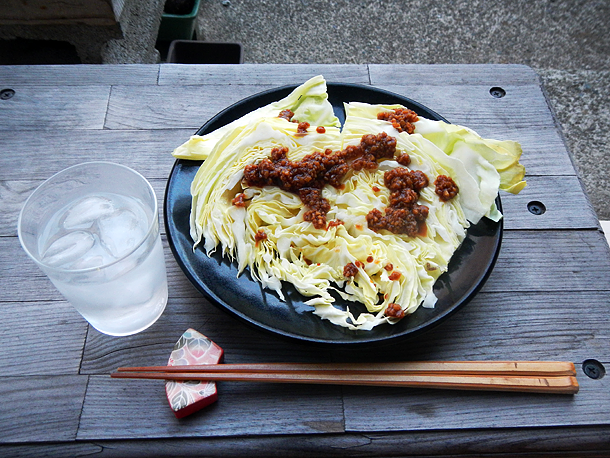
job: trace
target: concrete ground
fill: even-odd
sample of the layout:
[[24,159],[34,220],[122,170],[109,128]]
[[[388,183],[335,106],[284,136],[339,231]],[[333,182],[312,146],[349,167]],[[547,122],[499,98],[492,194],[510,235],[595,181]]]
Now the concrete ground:
[[610,3],[606,0],[486,0],[431,0],[425,1],[365,0],[316,1],[312,0],[202,0],[198,21],[198,39],[217,42],[240,42],[244,49],[244,63],[514,63],[530,65],[539,74],[589,196],[600,219],[610,220],[610,111],[610,103],[606,97],[610,84]]

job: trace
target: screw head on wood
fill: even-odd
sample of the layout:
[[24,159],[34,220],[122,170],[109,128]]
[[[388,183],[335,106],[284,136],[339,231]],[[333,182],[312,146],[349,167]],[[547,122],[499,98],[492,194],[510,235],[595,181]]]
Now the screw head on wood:
[[499,87],[492,87],[490,90],[490,94],[495,98],[501,98],[505,96],[506,94],[506,92],[503,88]]
[[12,89],[7,89],[9,88],[5,89],[2,89],[0,92],[0,99],[5,100],[7,100],[11,98],[15,95],[15,91]]
[[536,215],[541,215],[545,213],[546,209],[545,205],[541,202],[536,201],[532,201],[527,204],[528,211],[533,214]]
[[592,359],[588,359],[583,362],[582,367],[583,371],[586,375],[592,379],[601,379],[605,374],[605,369],[603,365],[599,361]]

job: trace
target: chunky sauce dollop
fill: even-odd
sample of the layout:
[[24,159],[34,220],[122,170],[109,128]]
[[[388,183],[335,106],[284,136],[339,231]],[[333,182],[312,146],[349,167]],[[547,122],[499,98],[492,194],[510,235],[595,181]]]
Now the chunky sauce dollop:
[[385,214],[377,209],[371,210],[366,217],[369,228],[375,231],[386,230],[394,233],[412,236],[425,235],[425,226],[424,222],[430,212],[427,206],[417,204],[422,189],[428,185],[428,177],[421,171],[416,170],[412,171],[403,167],[398,167],[384,173],[384,184],[391,191],[389,205],[385,210]]
[[[364,135],[358,145],[351,145],[340,151],[327,149],[323,152],[314,152],[297,161],[287,159],[288,147],[273,147],[269,158],[265,158],[255,164],[247,165],[244,170],[244,181],[249,186],[261,187],[266,186],[276,186],[283,190],[297,194],[308,210],[304,213],[304,219],[312,223],[316,229],[332,227],[332,223],[327,227],[326,215],[330,209],[330,204],[322,195],[322,188],[327,184],[337,188],[342,188],[341,180],[350,169],[357,171],[377,169],[379,159],[393,158],[396,152],[396,139],[383,132],[377,135],[370,134]],[[414,236],[424,236],[426,232],[425,221],[429,212],[428,206],[417,204],[421,190],[429,184],[428,177],[422,171],[406,169],[411,160],[407,153],[397,155],[396,161],[403,166],[384,172],[384,184],[390,191],[389,204],[383,213],[378,209],[371,210],[366,217],[369,228],[374,231],[387,230],[393,233]],[[400,132],[414,133],[413,123],[418,120],[417,114],[411,110],[399,108],[392,111],[378,113],[378,119],[389,121]],[[436,192],[442,201],[447,201],[456,195],[459,190],[451,178],[441,175],[435,180]],[[278,116],[292,122],[299,122],[293,119],[294,113],[290,110],[283,110]],[[304,121],[298,124],[297,135],[305,135],[310,125]],[[244,195],[239,195],[233,201],[234,205],[245,206]],[[323,133],[323,129],[316,128],[316,132]],[[379,191],[378,187],[374,186],[375,193]]]
[[439,175],[434,182],[435,186],[435,192],[439,197],[440,201],[446,202],[450,200],[457,195],[459,189],[457,185],[453,180],[453,179],[444,175]]
[[327,183],[337,188],[341,188],[341,180],[350,168],[356,170],[377,168],[377,159],[393,157],[396,149],[396,139],[383,132],[377,135],[368,134],[363,136],[359,145],[347,147],[343,150],[334,152],[328,149],[323,152],[314,152],[297,161],[292,161],[287,158],[288,148],[273,148],[269,158],[265,158],[256,164],[247,165],[244,170],[244,180],[247,185],[259,187],[268,186],[276,186],[284,190],[298,194],[301,199],[308,209],[304,216],[305,220],[312,222],[316,229],[326,228],[326,215],[330,209],[330,204],[322,195],[322,189]]
[[418,120],[418,115],[414,111],[404,108],[398,108],[391,111],[382,112],[377,115],[378,120],[384,120],[390,122],[398,132],[406,132],[412,135],[415,129],[414,123]]

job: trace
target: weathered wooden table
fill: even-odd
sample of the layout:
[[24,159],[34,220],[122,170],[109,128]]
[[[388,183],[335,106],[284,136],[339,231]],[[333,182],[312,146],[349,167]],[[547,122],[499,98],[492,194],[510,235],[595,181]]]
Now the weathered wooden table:
[[[555,123],[536,74],[528,67],[512,65],[246,65],[226,66],[128,65],[124,66],[68,66],[0,67],[0,202],[0,456],[76,455],[127,456],[310,456],[514,455],[548,451],[563,452],[566,457],[610,453],[610,376],[594,380],[583,373],[582,363],[590,359],[610,364],[610,252]],[[523,145],[528,187],[518,196],[503,194],[505,232],[498,263],[482,291],[465,308],[427,335],[384,351],[396,360],[564,360],[576,363],[581,391],[575,396],[349,387],[219,383],[220,402],[184,420],[177,420],[169,408],[161,382],[111,379],[108,374],[118,366],[165,364],[175,341],[189,326],[201,331],[225,349],[227,362],[372,360],[377,354],[349,354],[286,341],[243,325],[205,300],[186,279],[166,246],[170,291],[169,305],[161,319],[146,331],[133,337],[113,338],[94,331],[60,295],[20,247],[16,234],[18,213],[27,196],[48,176],[70,165],[100,158],[136,168],[154,184],[161,202],[173,161],[171,151],[217,112],[244,97],[272,87],[298,83],[320,73],[330,82],[361,83],[387,89],[417,100],[456,123],[467,125],[486,137],[517,140]],[[527,209],[531,202],[542,203],[547,211],[538,216]]]

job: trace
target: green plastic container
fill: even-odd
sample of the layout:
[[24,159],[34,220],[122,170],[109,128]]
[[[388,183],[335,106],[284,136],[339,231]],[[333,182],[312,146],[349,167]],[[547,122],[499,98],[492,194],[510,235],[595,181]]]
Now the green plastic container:
[[200,0],[195,0],[192,11],[188,14],[184,15],[179,15],[163,13],[161,19],[157,40],[168,42],[176,40],[189,40],[193,39],[196,24],[196,20],[200,4]]

